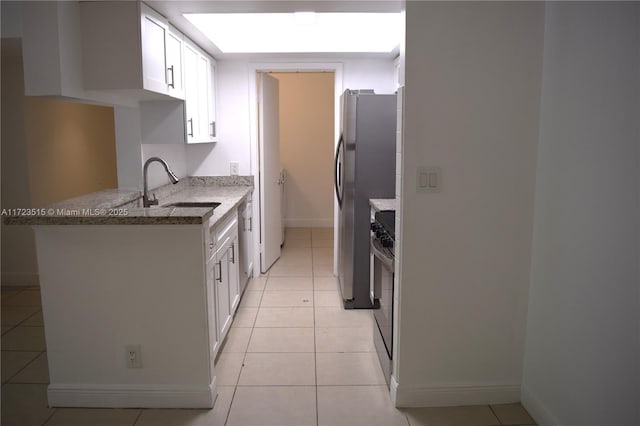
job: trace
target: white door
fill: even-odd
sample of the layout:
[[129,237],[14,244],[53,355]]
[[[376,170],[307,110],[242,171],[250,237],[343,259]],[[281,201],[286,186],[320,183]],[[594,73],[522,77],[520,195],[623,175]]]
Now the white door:
[[261,271],[266,272],[280,256],[281,248],[281,228],[282,224],[281,211],[280,151],[279,144],[279,89],[278,80],[264,73],[259,73],[259,100],[259,126],[260,160],[260,210],[261,220],[260,233],[261,249]]

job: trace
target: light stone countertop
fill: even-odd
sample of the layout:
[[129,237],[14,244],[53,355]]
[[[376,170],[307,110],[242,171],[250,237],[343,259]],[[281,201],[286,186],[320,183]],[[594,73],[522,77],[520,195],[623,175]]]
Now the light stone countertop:
[[[159,205],[148,208],[141,208],[141,193],[137,191],[105,190],[56,203],[39,210],[46,211],[45,214],[36,215],[6,216],[3,222],[8,225],[148,225],[171,224],[202,224],[208,221],[212,225],[229,214],[253,191],[253,177],[196,177],[182,178],[177,185],[167,185],[148,192],[157,194]],[[221,204],[214,209],[206,207],[189,208],[163,207],[164,205],[180,201],[197,202],[217,202]]]
[[386,211],[391,210],[396,211],[396,199],[369,199],[369,204],[373,207],[375,211]]
[[108,208],[120,206],[134,201],[141,197],[141,191],[113,189],[107,189],[89,194],[73,198],[49,205],[45,208],[52,208],[56,210],[91,208]]

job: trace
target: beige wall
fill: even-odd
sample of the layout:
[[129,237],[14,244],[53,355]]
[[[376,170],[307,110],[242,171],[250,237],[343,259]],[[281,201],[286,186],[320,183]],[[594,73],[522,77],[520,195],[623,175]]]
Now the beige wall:
[[[52,99],[25,97],[21,46],[20,39],[10,39],[2,38],[2,68],[1,153],[2,209],[35,207],[103,189],[117,187],[116,159],[113,108],[66,102]],[[31,227],[15,226],[2,226],[1,236],[2,242],[2,285],[38,285],[38,271],[33,233]]]
[[333,222],[333,168],[334,142],[333,138],[334,126],[334,73],[309,73],[274,73],[280,84],[280,146],[282,167],[287,170],[286,199],[286,226],[324,226],[331,227]]
[[107,188],[117,188],[117,180],[115,138],[113,108],[68,102],[55,99],[32,97],[26,97],[24,106],[25,118],[25,134],[28,152],[31,199],[32,206],[40,206]]

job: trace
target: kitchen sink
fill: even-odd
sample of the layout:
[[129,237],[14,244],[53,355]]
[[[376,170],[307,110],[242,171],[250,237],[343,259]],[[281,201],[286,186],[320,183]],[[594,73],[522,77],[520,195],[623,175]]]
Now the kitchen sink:
[[175,202],[168,204],[162,206],[164,207],[168,207],[189,208],[215,208],[221,204],[218,202]]

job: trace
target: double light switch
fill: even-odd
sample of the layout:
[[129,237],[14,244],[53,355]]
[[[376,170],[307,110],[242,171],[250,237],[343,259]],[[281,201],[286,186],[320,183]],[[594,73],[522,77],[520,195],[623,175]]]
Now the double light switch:
[[417,171],[417,192],[440,192],[442,188],[442,172],[440,167],[419,167]]

